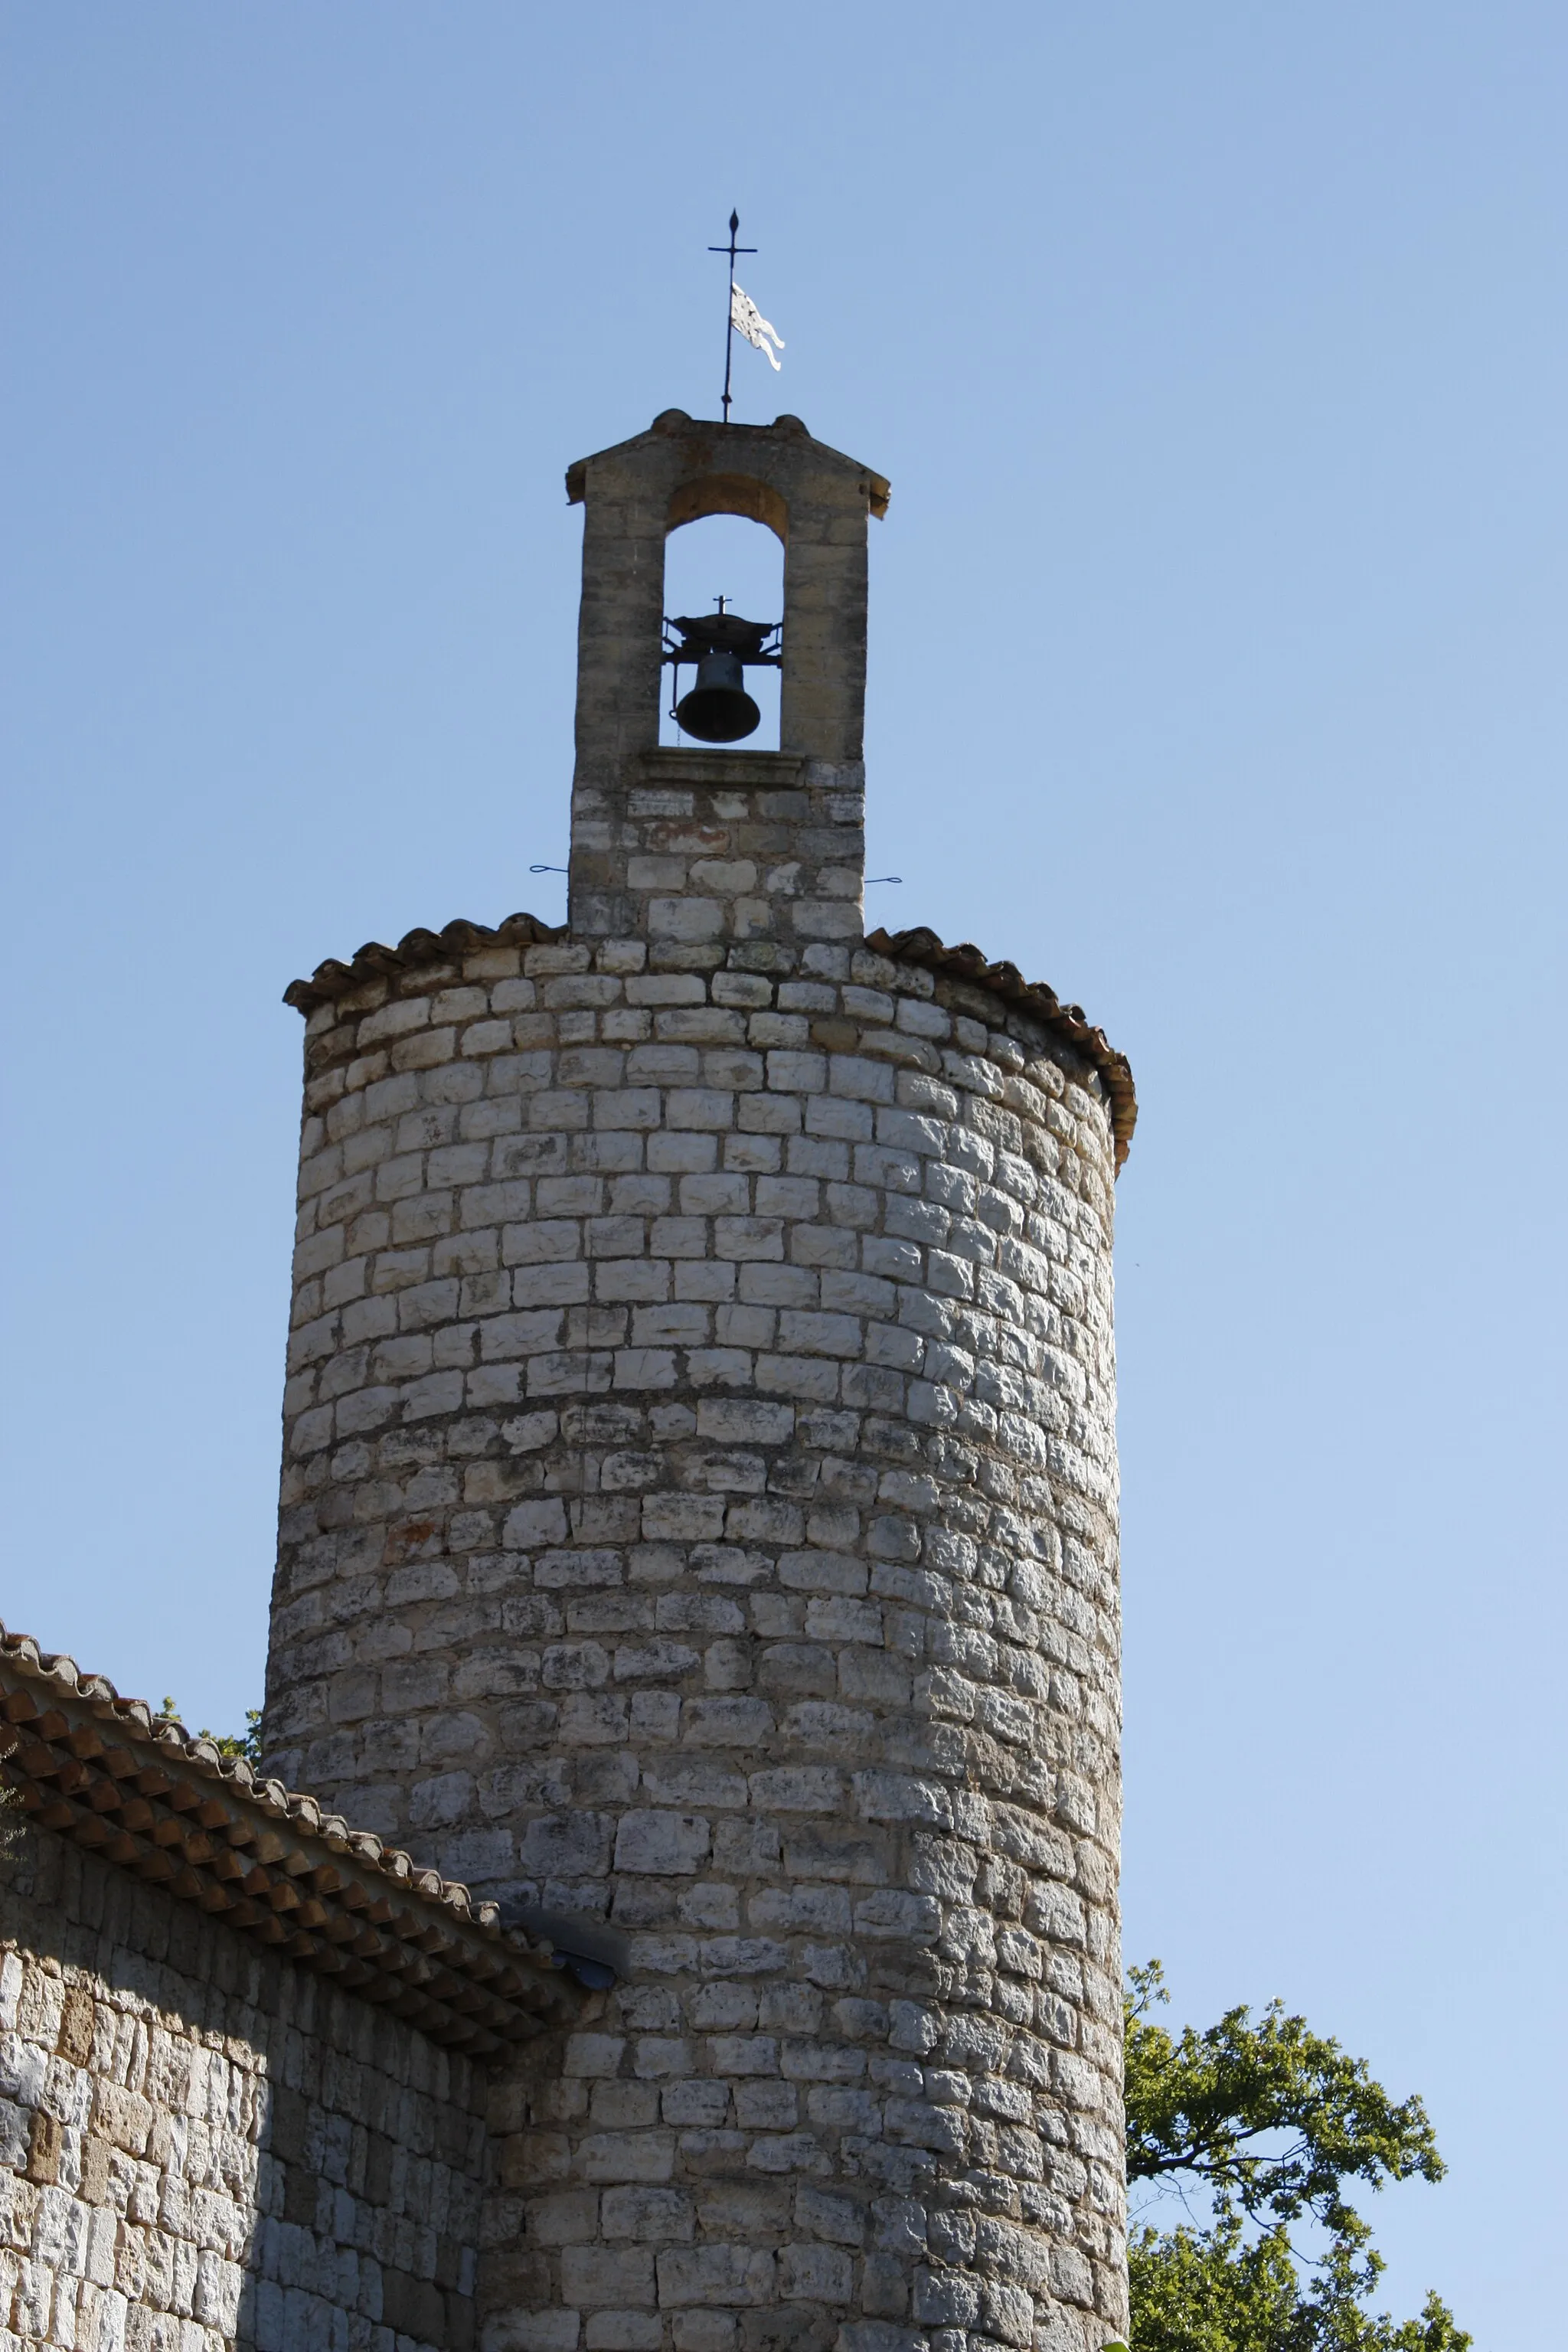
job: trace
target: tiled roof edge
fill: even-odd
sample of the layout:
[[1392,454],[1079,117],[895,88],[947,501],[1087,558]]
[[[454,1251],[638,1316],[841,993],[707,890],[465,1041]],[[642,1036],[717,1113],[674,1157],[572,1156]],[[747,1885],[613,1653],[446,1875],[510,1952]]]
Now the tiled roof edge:
[[1028,982],[1011,961],[992,962],[973,942],[948,947],[933,930],[920,926],[892,934],[880,928],[866,937],[867,950],[968,982],[1028,1011],[1051,1033],[1059,1036],[1098,1072],[1110,1104],[1118,1172],[1127,1159],[1137,1118],[1137,1101],[1128,1056],[1110,1045],[1103,1031],[1092,1024],[1081,1006],[1063,1003],[1047,984]]
[[[1029,982],[1011,961],[992,962],[973,942],[949,946],[930,928],[915,927],[893,934],[881,928],[865,937],[865,950],[963,980],[1022,1007],[1070,1046],[1100,1074],[1110,1108],[1117,1171],[1128,1156],[1138,1113],[1131,1065],[1077,1004],[1064,1004],[1047,984]],[[551,926],[531,914],[519,911],[492,928],[460,919],[436,931],[421,928],[409,931],[394,949],[374,941],[364,944],[348,963],[329,958],[307,979],[295,980],[284,992],[283,1001],[306,1015],[374,981],[485,948],[560,943],[571,937],[567,925]]]
[[282,1001],[307,1015],[369,982],[452,956],[473,952],[487,947],[507,948],[561,942],[568,937],[567,926],[551,926],[531,914],[517,911],[493,929],[461,918],[449,922],[438,932],[419,927],[408,932],[394,949],[374,940],[361,947],[348,963],[331,958],[320,964],[309,979],[297,979],[284,991]]
[[[0,1764],[29,1812],[90,1847],[126,1844],[126,1866],[135,1869],[162,1853],[169,1870],[141,1869],[168,1881],[171,1892],[222,1916],[228,1908],[287,1954],[358,1984],[380,1979],[373,1998],[387,1999],[436,2039],[489,2055],[571,2004],[547,1944],[531,1945],[501,1929],[496,1906],[476,1903],[466,1886],[417,1865],[409,1854],[327,1811],[315,1797],[258,1776],[245,1759],[222,1756],[215,1743],[120,1692],[103,1676],[83,1672],[68,1654],[45,1653],[32,1637],[0,1626]],[[210,1873],[214,1856],[226,1866],[251,1848],[266,1852],[268,1864],[344,1925],[351,1918],[375,1950],[347,1953],[349,1939],[298,1931],[265,1889],[252,1901]],[[146,1755],[135,1769],[183,1786],[195,1803],[158,1820],[153,1850],[115,1820],[121,1793],[137,1794],[131,1776],[90,1769],[112,1735],[117,1754]],[[197,1838],[213,1854],[182,1843],[203,1804],[215,1815],[209,1828],[249,1834]]]

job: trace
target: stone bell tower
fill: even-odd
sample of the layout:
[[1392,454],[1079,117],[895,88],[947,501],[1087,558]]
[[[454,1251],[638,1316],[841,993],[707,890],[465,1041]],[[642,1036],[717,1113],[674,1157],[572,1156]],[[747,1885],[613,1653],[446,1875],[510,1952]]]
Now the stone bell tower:
[[[585,522],[568,925],[454,923],[323,967],[288,993],[309,1019],[296,1296],[266,1724],[271,1767],[527,1917],[552,1912],[615,1979],[545,2074],[499,2095],[505,2139],[483,2293],[487,2352],[1095,2352],[1126,2323],[1117,1923],[1119,1676],[1110,1255],[1112,1183],[1134,1117],[1128,1068],[1075,1005],[931,931],[864,935],[862,740],[868,518],[885,512],[887,483],[783,416],[770,428],[716,425],[667,411],[647,431],[570,469]],[[780,751],[658,747],[665,538],[710,513],[750,515],[785,543]]]
[[[742,971],[792,974],[811,948],[860,940],[864,872],[862,740],[867,635],[867,516],[885,514],[889,489],[879,476],[816,442],[788,415],[770,428],[700,425],[676,410],[660,416],[647,434],[570,468],[567,495],[585,507],[569,899],[573,938],[644,940],[659,968],[710,971],[735,949]],[[716,513],[745,516],[774,530],[785,547],[785,645],[778,753],[658,749],[665,539],[672,529]]]

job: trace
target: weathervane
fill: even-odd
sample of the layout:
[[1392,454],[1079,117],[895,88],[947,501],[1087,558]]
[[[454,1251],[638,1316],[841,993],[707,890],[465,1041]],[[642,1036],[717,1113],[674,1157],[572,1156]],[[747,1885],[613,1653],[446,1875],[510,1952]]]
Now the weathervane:
[[739,331],[752,346],[763,352],[776,373],[781,365],[775,352],[784,350],[784,340],[763,316],[752,300],[735,280],[735,260],[739,253],[754,254],[758,249],[738,247],[736,240],[739,226],[738,212],[732,209],[729,223],[729,240],[727,246],[710,247],[709,251],[727,257],[729,267],[729,306],[727,317],[726,352],[721,416],[726,426],[730,421],[733,332]]

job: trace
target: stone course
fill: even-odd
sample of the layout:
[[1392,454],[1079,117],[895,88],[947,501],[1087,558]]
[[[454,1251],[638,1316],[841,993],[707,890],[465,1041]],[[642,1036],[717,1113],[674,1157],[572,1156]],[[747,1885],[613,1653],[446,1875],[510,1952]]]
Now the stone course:
[[0,2352],[48,2345],[68,2352],[213,2352],[238,2343],[274,2352],[319,2346],[346,2352],[461,2352],[474,2342],[480,2195],[485,2159],[484,2078],[468,2060],[435,2047],[414,2027],[255,1945],[234,1930],[7,1811],[0,1815]]

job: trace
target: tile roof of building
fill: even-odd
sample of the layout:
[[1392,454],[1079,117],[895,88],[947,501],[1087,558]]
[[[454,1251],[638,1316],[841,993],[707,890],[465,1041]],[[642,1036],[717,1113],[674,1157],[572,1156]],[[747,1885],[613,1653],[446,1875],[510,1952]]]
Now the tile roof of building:
[[89,1849],[407,2019],[432,2039],[484,2060],[571,2014],[576,2005],[546,1943],[525,1940],[500,1928],[495,1906],[475,1902],[466,1887],[417,1866],[407,1853],[323,1811],[318,1800],[255,1775],[247,1763],[79,1667],[68,1656],[42,1653],[32,1637],[0,1628],[0,1780],[16,1791],[29,1817]]

